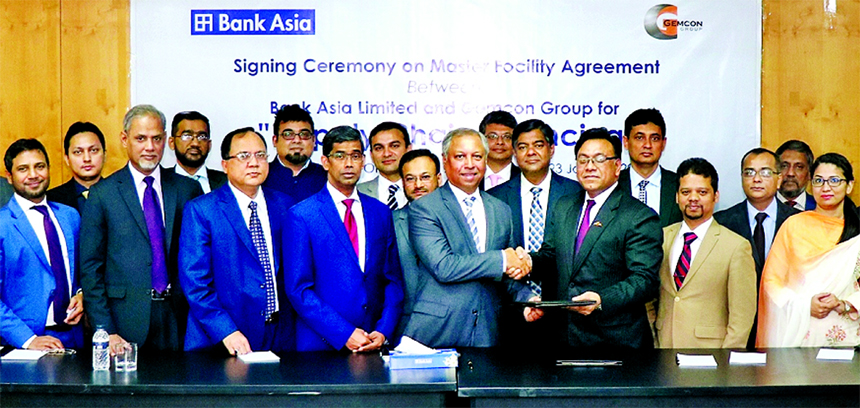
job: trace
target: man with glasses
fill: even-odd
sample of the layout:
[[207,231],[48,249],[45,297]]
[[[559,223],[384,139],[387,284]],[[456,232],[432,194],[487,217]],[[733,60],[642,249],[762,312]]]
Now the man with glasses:
[[221,146],[222,165],[229,180],[228,184],[190,202],[185,207],[180,241],[179,266],[181,283],[190,306],[185,343],[185,350],[213,350],[238,355],[260,350],[286,351],[294,349],[293,312],[284,290],[282,253],[283,231],[287,224],[287,209],[295,203],[285,194],[260,187],[267,176],[269,167],[265,138],[249,126],[226,134]]
[[[800,211],[782,203],[776,199],[777,189],[783,177],[779,169],[779,157],[771,151],[763,148],[754,148],[744,155],[741,163],[742,185],[746,199],[730,208],[714,213],[714,220],[748,240],[751,246],[757,275],[757,288],[760,283],[764,264],[774,238],[785,219]],[[748,345],[755,346],[756,326],[753,326],[749,338]]]
[[675,193],[678,187],[678,175],[672,171],[662,167],[659,162],[666,145],[666,125],[663,117],[658,109],[639,109],[630,114],[626,119],[623,140],[623,144],[629,155],[631,165],[619,174],[619,187],[623,190],[651,208],[659,215],[662,227],[681,221],[682,215],[675,201]]
[[520,169],[512,163],[513,154],[512,133],[518,123],[512,114],[506,111],[493,111],[484,116],[479,126],[479,132],[485,135],[489,144],[486,163],[486,173],[480,187],[484,190],[488,190],[520,175]]
[[543,300],[594,302],[587,305],[545,311],[545,317],[556,342],[571,346],[622,346],[636,348],[652,348],[654,344],[644,304],[656,297],[659,283],[658,273],[662,259],[662,234],[659,217],[652,209],[619,188],[621,140],[603,128],[583,131],[575,146],[577,176],[584,191],[560,198],[551,216],[540,251],[532,254],[534,278],[542,282]]
[[89,188],[100,180],[105,158],[105,139],[103,134],[97,126],[89,122],[76,122],[69,127],[64,139],[64,161],[72,171],[72,178],[67,182],[48,191],[47,196],[50,201],[61,203],[76,209],[80,214],[89,194]]
[[814,160],[814,156],[808,144],[799,140],[788,140],[777,149],[776,154],[779,158],[779,163],[782,174],[782,181],[779,185],[777,197],[780,201],[800,211],[814,210],[816,206],[815,200],[806,191],[810,178],[810,168]]
[[208,118],[197,111],[184,111],[176,114],[173,119],[171,129],[171,136],[168,141],[170,149],[174,150],[177,162],[175,167],[167,170],[174,170],[176,174],[191,178],[199,183],[204,193],[208,193],[224,185],[227,181],[227,177],[223,172],[207,168],[205,163],[211,148],[210,127]]
[[290,196],[298,203],[318,192],[326,185],[327,174],[322,166],[311,161],[311,156],[315,149],[316,140],[313,121],[310,114],[299,106],[294,104],[282,107],[276,114],[273,125],[274,132],[272,140],[277,150],[277,155],[271,163],[269,175],[264,183],[264,187],[270,188],[284,193]]
[[402,272],[390,209],[380,201],[358,192],[356,187],[364,162],[364,147],[360,132],[348,126],[337,126],[324,136],[321,162],[327,173],[327,183],[320,191],[290,209],[283,256],[287,294],[299,318],[296,324],[296,341],[298,351],[343,350],[358,352],[378,350],[392,337],[401,315],[404,296]]

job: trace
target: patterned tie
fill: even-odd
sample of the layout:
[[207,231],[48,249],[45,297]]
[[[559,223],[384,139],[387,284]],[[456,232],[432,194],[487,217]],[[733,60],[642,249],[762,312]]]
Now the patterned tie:
[[54,224],[49,215],[48,207],[44,205],[31,207],[43,215],[43,224],[47,239],[50,264],[55,280],[55,288],[52,302],[54,319],[56,323],[62,324],[70,302],[69,287],[63,254],[58,232]]
[[697,238],[696,234],[692,232],[684,233],[684,246],[675,270],[674,279],[677,289],[680,289],[689,271],[691,260],[691,244]]
[[649,182],[646,180],[642,180],[638,185],[639,190],[638,194],[638,198],[642,203],[647,205],[647,193],[645,189],[647,185]]
[[786,204],[790,207],[794,207],[798,204],[797,203],[795,200],[789,199],[790,200],[786,200]]
[[387,202],[388,207],[393,211],[397,209],[398,207],[398,203],[395,195],[398,190],[399,190],[399,186],[397,185],[390,185],[388,189],[389,191],[389,196]]
[[270,320],[271,316],[276,310],[276,306],[274,282],[272,274],[272,268],[268,251],[266,239],[257,210],[258,203],[251,201],[249,206],[251,210],[251,214],[249,227],[253,243],[261,266],[264,272],[266,295],[266,300],[265,321]]
[[473,237],[476,246],[476,250],[480,253],[480,239],[478,235],[478,230],[476,221],[473,215],[472,208],[476,199],[475,197],[467,197],[463,200],[467,208],[465,216],[469,229]]
[[763,261],[765,260],[765,234],[763,224],[764,220],[769,216],[764,212],[760,212],[755,216],[756,222],[753,235],[755,247],[755,249],[759,258]]
[[530,252],[538,251],[543,241],[544,233],[544,213],[539,200],[539,196],[543,189],[539,187],[532,187],[530,190],[533,195],[529,216],[529,227],[528,250]]
[[355,218],[351,210],[351,208],[355,200],[353,199],[346,199],[342,201],[346,205],[346,210],[344,218],[344,224],[355,252],[358,257],[359,255],[359,244],[357,227],[357,223]]
[[164,234],[164,226],[161,207],[153,185],[154,179],[151,175],[144,178],[146,185],[144,193],[143,208],[147,229],[149,235],[152,258],[151,277],[153,289],[160,293],[165,291],[168,285],[166,261],[165,239]]
[[594,205],[596,201],[589,199],[587,203],[586,209],[581,223],[579,229],[577,236],[575,249],[577,253],[578,253],[581,246],[587,233],[590,228],[591,220],[590,212]]

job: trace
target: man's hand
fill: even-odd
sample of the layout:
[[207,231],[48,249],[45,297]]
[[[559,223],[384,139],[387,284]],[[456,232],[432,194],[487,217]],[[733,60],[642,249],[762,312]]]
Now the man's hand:
[[377,350],[382,347],[385,341],[385,336],[377,331],[374,331],[367,335],[372,342],[369,344],[361,347],[355,351],[361,352]]
[[349,338],[346,343],[346,347],[350,350],[354,352],[358,352],[363,346],[368,346],[374,342],[365,331],[357,327]]
[[115,353],[116,348],[126,343],[126,342],[122,337],[117,334],[112,334],[110,335],[109,336],[109,348],[111,355],[111,356],[116,355],[116,351]]
[[46,335],[44,336],[38,336],[31,341],[27,348],[27,349],[32,350],[42,350],[59,349],[63,349],[64,347],[61,341],[57,338],[50,336]]
[[811,302],[810,315],[815,318],[820,319],[824,318],[834,309],[838,307],[840,303],[834,295],[830,293],[820,293],[812,296]]
[[567,309],[571,311],[579,313],[585,316],[589,315],[601,306],[601,300],[600,295],[592,291],[588,291],[570,299],[573,301],[590,300],[596,301],[596,303],[592,305],[584,306],[578,306],[568,307]]
[[[544,311],[539,308],[528,307],[528,306],[524,308],[524,317],[527,322],[533,322],[538,320],[544,315]],[[539,302],[542,298],[539,296],[534,296],[527,301],[532,302]]]
[[505,272],[511,279],[519,280],[530,273],[531,267],[530,268],[531,260],[528,254],[520,247],[516,250],[512,248],[508,248],[504,250],[507,268]]
[[79,323],[83,315],[84,308],[83,303],[83,293],[81,292],[72,297],[70,300],[69,306],[67,310],[67,316],[63,323],[70,325],[75,325]]
[[249,343],[247,339],[241,332],[237,330],[225,337],[222,342],[228,351],[231,355],[242,355],[250,353],[252,351],[250,347]]

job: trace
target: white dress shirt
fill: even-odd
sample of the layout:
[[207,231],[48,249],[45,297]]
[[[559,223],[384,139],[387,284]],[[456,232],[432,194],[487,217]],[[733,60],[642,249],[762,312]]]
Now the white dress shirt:
[[189,174],[184,168],[177,164],[175,167],[175,173],[179,175],[184,176],[196,180],[200,185],[203,190],[204,194],[211,192],[208,176],[208,170],[205,165],[201,166],[194,175]]
[[347,199],[353,199],[354,201],[351,207],[351,211],[356,221],[359,245],[359,251],[358,258],[360,269],[365,272],[366,239],[365,234],[366,228],[363,213],[363,208],[360,201],[357,188],[353,189],[352,194],[348,197],[343,194],[338,190],[328,181],[326,187],[331,195],[342,222],[345,222],[346,209],[346,205],[343,201]]
[[687,224],[686,221],[682,222],[681,227],[673,242],[670,252],[670,270],[673,275],[675,271],[684,246],[684,234],[690,232],[695,233],[696,238],[690,245],[691,250],[690,267],[690,271],[692,271],[692,267],[698,250],[700,248],[708,229],[713,221],[713,217],[710,217],[709,219],[698,226],[695,229],[691,230]]
[[407,205],[408,201],[405,195],[404,191],[402,178],[394,183],[381,175],[377,176],[378,198],[380,201],[387,205],[389,194],[389,186],[396,185],[398,188],[395,194],[395,198],[397,202],[398,208],[403,208]]
[[585,198],[577,226],[577,230],[573,233],[575,237],[578,232],[584,217],[587,206],[588,200],[594,200],[595,202],[589,214],[591,223],[593,224],[600,209],[611,194],[618,186],[617,180],[615,183],[592,199],[591,199],[586,191]]
[[[32,207],[39,205],[47,206],[47,201],[44,197],[41,202],[37,204],[24,198],[15,192],[13,198],[21,208],[34,231],[47,260],[49,265],[51,261],[45,228],[44,227],[44,216]],[[68,286],[66,290],[72,298],[73,294],[71,293],[72,285],[72,279],[69,261],[68,249],[66,243],[64,232],[52,209],[48,206],[48,213],[57,231],[63,257]],[[49,301],[47,316],[45,326],[52,326],[63,323],[66,316],[62,316],[55,319],[53,311],[53,303]],[[34,335],[21,346],[26,349],[36,336]]]
[[[766,258],[774,238],[776,229],[777,205],[777,200],[773,200],[764,211],[767,215],[763,223],[765,238],[765,244],[764,253]],[[757,223],[756,216],[760,211],[754,207],[747,201],[748,218],[750,223],[750,236],[754,236],[755,227]]]
[[546,223],[550,188],[551,184],[551,179],[553,172],[549,171],[544,179],[537,185],[532,184],[524,175],[520,174],[521,184],[520,192],[523,227],[523,234],[526,244],[529,240],[529,234],[530,212],[533,199],[533,194],[530,188],[537,187],[542,189],[538,197],[538,201],[543,211],[544,227]]
[[[511,179],[512,162],[497,172],[493,172],[493,170],[487,165],[484,178],[485,190],[489,190],[491,188],[499,185]],[[497,183],[492,183],[491,175],[499,175]]]
[[[128,166],[130,170],[141,206],[141,209],[143,209],[144,194],[146,189],[146,184],[144,180],[147,176],[141,173],[129,162]],[[159,204],[161,208],[162,225],[164,225],[164,203],[162,191],[161,177],[161,169],[159,165],[150,175],[154,180],[152,185],[158,198]]]
[[258,189],[255,198],[251,198],[228,182],[230,188],[238,203],[244,221],[250,233],[250,224],[252,212],[250,206],[251,201],[257,203],[257,214],[261,224],[266,243],[266,247],[269,257],[270,270],[265,272],[270,274],[274,283],[275,303],[275,311],[279,311],[278,300],[278,292],[275,268],[275,255],[273,249],[273,239],[266,201],[262,189]]
[[662,174],[661,167],[657,166],[656,170],[648,178],[644,178],[631,167],[630,169],[631,195],[638,200],[639,198],[639,183],[644,180],[648,180],[648,184],[645,186],[646,198],[646,205],[651,208],[659,215],[660,213],[661,186]]

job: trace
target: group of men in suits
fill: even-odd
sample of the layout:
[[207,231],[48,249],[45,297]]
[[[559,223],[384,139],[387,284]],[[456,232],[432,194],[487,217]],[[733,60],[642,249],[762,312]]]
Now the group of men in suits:
[[[258,350],[375,350],[405,335],[433,347],[487,347],[527,338],[531,332],[566,346],[687,347],[741,347],[749,338],[756,306],[756,284],[771,241],[793,205],[808,205],[803,194],[811,160],[797,140],[785,144],[782,155],[754,148],[741,160],[745,202],[713,215],[719,196],[717,171],[703,159],[685,160],[675,173],[659,165],[666,142],[666,122],[656,109],[639,109],[627,118],[622,139],[602,128],[583,131],[575,146],[577,182],[550,172],[556,133],[540,119],[517,123],[509,112],[490,112],[476,130],[451,130],[442,141],[442,161],[425,149],[413,150],[405,126],[385,121],[371,130],[368,146],[379,176],[359,185],[366,149],[360,132],[344,125],[329,130],[323,139],[321,165],[309,161],[317,142],[312,117],[297,105],[283,106],[275,116],[272,140],[278,155],[268,163],[266,139],[252,128],[236,129],[225,136],[220,149],[223,173],[204,166],[211,147],[209,119],[195,111],[177,113],[167,135],[164,115],[151,105],[137,105],[125,115],[121,139],[129,164],[103,180],[104,137],[95,125],[76,122],[65,137],[66,162],[74,172],[70,181],[46,194],[81,211],[81,217],[63,206],[48,204],[47,216],[36,215],[48,188],[47,155],[39,143],[7,150],[6,167],[15,198],[0,211],[0,221],[17,227],[3,229],[3,255],[17,245],[30,247],[14,253],[34,259],[20,277],[10,274],[21,259],[3,256],[2,339],[18,347],[79,347],[84,304],[90,324],[107,328],[113,346],[130,340],[160,350],[205,350],[242,354]],[[543,300],[586,301],[561,310],[522,306]],[[165,143],[177,154],[175,168],[160,167]],[[650,320],[644,304],[656,298],[656,315]],[[625,170],[621,163],[622,144],[629,153],[630,164]],[[24,274],[42,277],[18,284]],[[30,311],[36,298],[46,306]],[[33,298],[16,295],[24,286]]]

